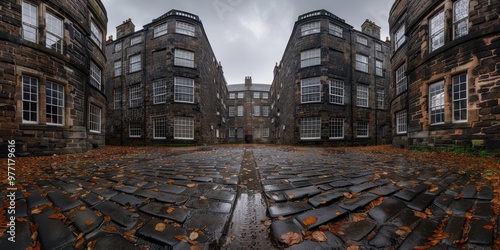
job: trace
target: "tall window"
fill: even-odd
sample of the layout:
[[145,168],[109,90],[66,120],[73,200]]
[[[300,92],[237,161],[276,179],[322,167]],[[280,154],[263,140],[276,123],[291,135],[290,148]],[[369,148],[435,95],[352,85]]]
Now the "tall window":
[[383,76],[383,62],[378,60],[376,60],[376,71],[375,71],[377,76]]
[[368,122],[356,122],[356,136],[359,138],[365,138],[369,137]]
[[130,73],[140,71],[142,69],[141,60],[141,55],[139,54],[140,55],[135,55],[130,57],[129,60],[129,71]]
[[236,136],[236,129],[234,128],[229,128],[228,137],[231,138],[235,138]]
[[444,123],[444,82],[440,81],[429,86],[429,96],[430,118],[430,122],[431,124],[435,124]]
[[407,112],[408,111],[404,110],[403,111],[396,113],[396,122],[397,134],[403,134],[407,133]]
[[121,76],[122,74],[122,61],[115,61],[114,64],[114,74],[115,78],[117,76]]
[[194,53],[189,51],[178,49],[176,49],[175,52],[175,56],[174,65],[179,66],[194,68]]
[[301,35],[303,36],[311,34],[318,33],[320,32],[320,22],[318,21],[316,22],[307,23],[301,26]]
[[331,23],[329,23],[329,33],[338,37],[343,37],[343,29],[341,27]]
[[396,90],[397,94],[399,94],[407,90],[407,86],[406,71],[406,64],[401,65],[396,71]]
[[240,139],[244,138],[244,133],[243,128],[238,128],[237,131],[237,138],[241,138]]
[[431,52],[443,46],[444,44],[444,11],[441,11],[441,12],[437,14],[430,19],[430,50]]
[[238,95],[238,99],[243,99],[245,95],[245,93],[243,92],[239,92]]
[[394,46],[395,44],[395,50],[396,50],[403,45],[406,39],[405,32],[405,30],[404,23],[396,32],[394,36],[395,36],[395,41]]
[[256,99],[260,99],[260,92],[254,92],[253,94],[253,98]]
[[242,117],[244,115],[244,111],[243,106],[237,106],[237,113],[238,117]]
[[268,138],[270,137],[270,133],[269,128],[262,128],[262,138]]
[[463,74],[459,75],[453,77],[452,81],[453,87],[453,118],[454,122],[467,122],[467,104],[468,106],[467,99],[467,74]]
[[377,107],[378,109],[382,109],[384,108],[385,92],[383,89],[378,89],[377,92]]
[[369,87],[364,85],[358,85],[357,88],[357,106],[362,107],[369,107]]
[[344,119],[340,118],[332,118],[330,121],[330,131],[329,138],[332,139],[343,139],[344,137]]
[[138,44],[142,42],[142,37],[140,36],[134,36],[136,37],[132,37],[130,41],[130,45],[132,45],[130,46]]
[[195,26],[184,22],[176,22],[176,32],[182,34],[184,34],[190,36],[195,36]]
[[193,103],[194,103],[194,80],[192,79],[179,77],[175,77],[174,80],[174,99],[176,102]]
[[91,85],[98,89],[101,89],[101,84],[102,72],[101,70],[95,63],[91,62],[91,75]]
[[307,118],[301,119],[300,124],[300,133],[301,139],[305,140],[310,139],[321,139],[321,121],[320,117],[315,117],[313,118]]
[[262,116],[265,117],[269,117],[269,106],[262,106]]
[[263,92],[262,95],[262,99],[269,99],[269,94],[267,92]]
[[130,108],[140,107],[142,104],[142,90],[140,84],[136,84],[138,85],[134,85],[129,88],[130,96]]
[[102,48],[102,40],[103,36],[102,32],[98,26],[93,22],[95,21],[91,21],[91,33],[92,31],[91,37],[93,41],[97,44],[99,48]]
[[363,37],[358,35],[357,38],[357,42],[366,46],[368,45],[368,41],[367,38]]
[[230,106],[229,109],[229,117],[235,117],[235,107],[234,106]]
[[118,42],[115,44],[114,51],[115,49],[115,53],[120,52],[122,49],[122,42]]
[[236,96],[235,93],[229,93],[229,99],[235,99]]
[[320,79],[321,78],[317,77],[315,78],[311,78],[302,80],[301,83],[301,103],[321,102],[321,84]]
[[468,34],[468,30],[469,8],[469,0],[459,0],[454,2],[453,7],[453,32],[454,38],[457,38]]
[[57,52],[62,53],[63,41],[62,36],[63,38],[63,23],[62,19],[59,18],[47,11],[46,16],[46,47],[49,48],[53,49]]
[[38,123],[38,79],[30,77],[24,76],[22,77],[23,85],[23,123]]
[[254,116],[260,116],[261,114],[261,106],[257,105],[255,105],[254,108]]
[[174,117],[174,139],[194,139],[194,120],[193,118],[185,117]]
[[37,43],[38,39],[37,40],[38,28],[38,7],[27,2],[23,1],[22,6],[22,19],[23,25],[22,27],[23,31],[22,35],[25,40],[35,43]]
[[129,137],[132,138],[140,138],[142,135],[142,126],[141,122],[130,122],[129,125]]
[[115,89],[114,92],[114,109],[121,109],[122,103],[122,89]]
[[64,86],[50,82],[47,82],[46,89],[46,118],[47,124],[52,125],[64,125]]
[[155,38],[168,33],[168,23],[164,23],[159,25],[155,27],[154,28],[154,36]]
[[154,118],[153,121],[153,139],[166,139],[167,137],[167,118]]
[[356,55],[356,70],[357,70],[368,73],[368,57],[363,55],[357,54]]
[[101,112],[102,112],[101,108],[92,104],[90,106],[90,115],[89,119],[90,123],[90,132],[101,133]]
[[344,105],[344,82],[339,80],[330,80],[330,103]]
[[155,104],[159,104],[166,103],[167,95],[167,84],[165,79],[161,79],[153,82],[153,103]]
[[314,50],[309,50],[301,52],[301,68],[317,65],[320,65],[321,63],[321,49],[312,49]]

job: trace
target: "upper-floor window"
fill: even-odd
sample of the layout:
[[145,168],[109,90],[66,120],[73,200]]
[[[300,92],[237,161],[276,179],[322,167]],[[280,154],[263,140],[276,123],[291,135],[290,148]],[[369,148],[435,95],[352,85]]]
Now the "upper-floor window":
[[260,116],[261,114],[261,106],[259,105],[255,105],[254,108],[254,116]]
[[260,92],[254,92],[253,94],[253,98],[256,99],[260,99]]
[[459,0],[454,2],[453,7],[453,32],[454,38],[457,38],[468,34],[468,30],[469,8],[469,0]]
[[101,30],[100,29],[94,22],[95,21],[91,21],[91,31],[92,33],[91,37],[93,41],[97,44],[99,48],[102,48],[102,39],[103,35]]
[[444,81],[441,81],[436,83],[429,85],[429,97],[430,119],[430,123],[433,124],[437,124],[444,123]]
[[269,106],[262,106],[262,116],[267,117],[269,116]]
[[378,60],[376,60],[376,69],[375,71],[377,76],[383,76],[383,62]]
[[119,60],[114,62],[114,75],[115,77],[118,76],[122,75],[122,61]]
[[46,16],[46,47],[49,48],[54,49],[57,53],[62,53],[63,41],[63,23],[62,19],[59,18],[47,11]]
[[23,1],[22,6],[22,23],[23,21],[22,33],[23,39],[24,39],[31,42],[37,43],[38,39],[37,40],[38,28],[38,7],[28,2]]
[[130,41],[130,45],[132,46],[133,45],[138,44],[142,42],[142,37],[140,36],[134,36],[136,37],[132,37]]
[[179,66],[194,68],[194,52],[192,52],[180,49],[176,49],[175,52],[175,56],[174,65]]
[[441,12],[437,14],[430,19],[430,50],[431,52],[443,46],[444,44],[444,11],[441,11]]
[[453,77],[452,81],[453,89],[453,122],[466,122],[467,120],[468,105],[467,96],[467,74],[458,75]]
[[343,29],[341,27],[331,23],[329,23],[329,33],[338,37],[343,37]]
[[135,84],[137,85],[130,86],[129,89],[129,104],[130,108],[140,107],[142,104],[142,90],[140,84]]
[[339,80],[330,80],[330,103],[343,105],[344,103],[344,82]]
[[238,117],[242,117],[244,115],[244,111],[243,106],[237,106],[237,115]]
[[195,26],[184,22],[176,22],[176,32],[178,33],[187,35],[195,37]]
[[357,70],[368,73],[368,57],[360,54],[356,54],[356,70]]
[[314,22],[307,23],[301,26],[301,35],[303,36],[311,34],[318,33],[320,32],[320,22],[318,21]]
[[134,55],[129,58],[129,71],[130,73],[140,71],[142,69],[141,60],[141,55]]
[[167,84],[165,79],[161,79],[153,82],[153,103],[155,104],[159,104],[166,103],[167,95]]
[[155,27],[154,28],[154,36],[155,38],[168,33],[168,23],[164,23],[159,25]]
[[401,65],[396,71],[396,94],[399,94],[405,91],[406,91],[407,87],[406,73],[406,64]]
[[26,76],[22,76],[22,85],[23,89],[22,94],[23,92],[22,99],[23,103],[22,107],[23,113],[23,123],[38,123],[38,91],[38,79]]
[[229,109],[229,117],[234,117],[235,115],[235,107],[234,106],[230,106]]
[[267,92],[263,92],[265,93],[262,93],[262,99],[269,99],[269,94]]
[[122,93],[122,89],[115,89],[114,92],[114,109],[119,110],[117,109],[121,109],[122,105],[122,101],[123,97]]
[[357,106],[362,107],[369,107],[369,87],[365,85],[358,85],[357,88],[357,95],[356,93],[357,99]]
[[404,23],[396,32],[394,35],[395,37],[395,44],[394,42],[395,50],[396,50],[404,43],[406,39],[405,32],[405,28]]
[[175,77],[174,80],[174,99],[176,102],[193,103],[194,103],[194,79],[185,78],[181,77]]
[[115,53],[121,51],[122,49],[122,42],[118,42],[115,44],[114,51],[115,49]]
[[375,47],[376,51],[380,51],[381,53],[382,49],[382,45],[378,43],[375,43]]
[[321,63],[321,50],[319,49],[312,49],[314,50],[309,50],[301,52],[301,68],[317,65],[320,65]]
[[102,71],[101,70],[94,62],[91,62],[91,75],[90,73],[91,79],[91,85],[95,87],[100,90],[101,88]]
[[383,89],[378,89],[377,92],[377,107],[378,109],[382,109],[384,108],[385,92]]
[[48,125],[64,125],[64,86],[50,82],[47,82],[46,89],[46,121]]
[[319,77],[314,77],[316,78],[311,78],[302,80],[301,83],[301,103],[321,102],[321,82]]
[[229,99],[235,99],[236,95],[235,93],[229,93]]
[[245,94],[244,92],[238,92],[238,99],[243,99]]
[[366,46],[368,45],[368,41],[367,38],[363,37],[358,35],[357,38],[357,42]]

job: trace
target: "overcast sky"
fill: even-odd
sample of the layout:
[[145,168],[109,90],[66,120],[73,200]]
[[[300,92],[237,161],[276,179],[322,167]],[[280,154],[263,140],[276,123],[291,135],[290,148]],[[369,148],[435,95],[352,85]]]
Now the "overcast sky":
[[325,9],[345,20],[357,30],[361,30],[361,24],[368,18],[381,27],[381,39],[385,40],[389,33],[387,20],[390,9],[394,0],[372,0],[368,1],[354,0],[349,1],[341,0],[101,0],[106,8],[109,20],[108,25],[108,35],[116,36],[116,27],[126,19],[131,18],[136,27],[136,31],[142,29],[143,25],[148,24],[154,19],[173,9],[182,10],[199,16],[201,20],[217,59],[222,62],[225,77],[228,84],[243,83],[245,76],[252,76],[253,83],[272,83],[274,64],[280,61],[294,25],[299,15],[316,10]]

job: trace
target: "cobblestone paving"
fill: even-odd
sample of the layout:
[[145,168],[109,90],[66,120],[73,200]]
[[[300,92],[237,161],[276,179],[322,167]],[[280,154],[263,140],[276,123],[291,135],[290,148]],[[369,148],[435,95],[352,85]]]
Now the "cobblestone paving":
[[[236,146],[232,147],[206,147],[201,150],[180,150],[173,154],[158,152],[135,158],[111,158],[103,163],[69,162],[61,165],[48,163],[37,169],[45,173],[37,178],[17,176],[22,189],[11,196],[16,205],[16,243],[11,243],[6,229],[0,239],[0,249],[25,249],[29,247],[47,249],[283,249],[412,249],[426,245],[435,249],[495,249],[495,240],[500,240],[499,217],[492,200],[496,198],[492,187],[481,179],[479,173],[464,171],[451,164],[439,161],[407,159],[402,155],[361,154],[355,150],[335,150],[315,148],[272,147],[262,146]],[[4,190],[1,214],[7,215],[11,195]]]

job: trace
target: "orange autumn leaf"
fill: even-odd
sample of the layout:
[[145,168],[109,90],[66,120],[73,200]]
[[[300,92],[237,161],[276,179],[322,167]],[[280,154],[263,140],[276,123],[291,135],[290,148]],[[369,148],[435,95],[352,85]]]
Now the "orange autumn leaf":
[[343,194],[345,198],[346,197],[348,199],[352,199],[354,195],[348,192],[344,192]]
[[317,222],[317,217],[315,216],[309,216],[311,217],[304,218],[302,221],[304,225],[308,226],[313,224]]
[[116,232],[117,230],[117,228],[113,226],[111,226],[103,228],[104,231],[111,232]]
[[415,216],[422,218],[424,220],[428,219],[427,218],[427,214],[423,213],[424,212],[414,211]]
[[111,220],[111,217],[109,216],[104,216],[104,221],[106,221],[106,222]]
[[494,228],[494,226],[490,225],[487,225],[483,226],[484,229],[489,230],[493,230]]
[[155,227],[155,231],[162,232],[165,230],[166,226],[166,224],[161,222],[159,223],[157,223]]
[[32,210],[31,213],[33,215],[39,214],[43,211],[39,208],[36,208]]
[[184,235],[175,235],[174,238],[175,238],[179,241],[188,242],[189,240],[188,236]]
[[63,214],[57,213],[49,216],[48,217],[48,218],[53,219],[58,219],[62,220],[66,218],[65,217]]
[[82,247],[83,247],[83,245],[85,241],[85,240],[86,239],[82,238],[78,240],[77,241],[75,244],[75,248],[78,249]]
[[367,215],[366,213],[356,213],[358,214],[353,214],[352,217],[353,222],[357,222],[362,221],[366,219]]
[[312,237],[313,241],[322,242],[327,241],[327,237],[326,237],[325,233],[324,233],[321,231],[315,231],[312,233]]
[[296,233],[292,232],[287,232],[289,233],[282,234],[280,237],[280,238],[283,242],[289,246],[291,246],[295,244],[301,243],[303,239],[302,236]]
[[187,187],[192,188],[196,186],[196,184],[188,184]]
[[85,222],[86,226],[89,226],[93,224],[93,221],[89,220],[88,220]]
[[189,236],[189,240],[193,241],[197,239],[199,236],[199,234],[198,233],[194,231],[195,232],[192,232]]
[[174,210],[176,208],[172,207],[168,207],[166,212],[169,214],[171,214]]

